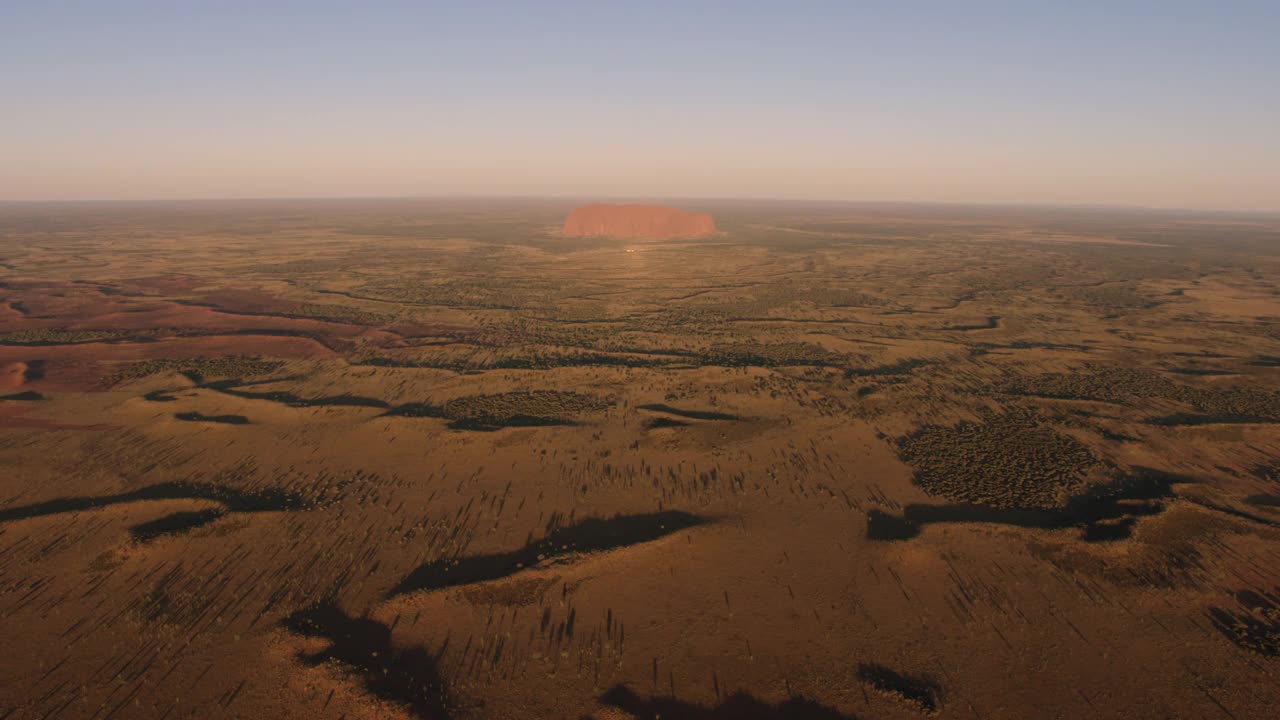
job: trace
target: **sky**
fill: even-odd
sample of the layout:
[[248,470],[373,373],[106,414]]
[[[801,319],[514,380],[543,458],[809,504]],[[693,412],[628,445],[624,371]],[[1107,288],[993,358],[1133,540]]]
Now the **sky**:
[[689,197],[1106,205],[1280,211],[1280,1],[898,0],[893,2],[517,0],[506,2],[376,2],[188,0],[0,0],[0,200],[413,196]]

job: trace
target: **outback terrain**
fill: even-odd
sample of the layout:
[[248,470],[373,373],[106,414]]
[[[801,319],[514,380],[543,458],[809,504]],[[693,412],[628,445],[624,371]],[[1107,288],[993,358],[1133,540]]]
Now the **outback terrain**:
[[591,213],[566,227],[571,201],[324,201],[0,205],[0,649],[0,718],[696,718],[1271,718],[1280,700],[1280,217],[1111,210],[746,203],[680,204],[710,217],[624,225],[704,236],[657,240],[598,237]]

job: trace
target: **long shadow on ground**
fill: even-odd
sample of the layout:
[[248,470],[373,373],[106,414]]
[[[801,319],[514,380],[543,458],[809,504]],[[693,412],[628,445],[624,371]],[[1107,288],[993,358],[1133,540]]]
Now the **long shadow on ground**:
[[61,498],[31,505],[0,509],[0,523],[72,512],[77,512],[133,502],[163,500],[201,500],[219,503],[222,507],[173,513],[160,518],[133,526],[129,531],[136,542],[144,543],[166,536],[182,534],[209,524],[230,513],[293,511],[312,507],[315,503],[290,492],[271,488],[243,491],[205,483],[170,482],[145,487],[131,492],[112,495]]
[[572,426],[577,424],[571,420],[557,417],[540,416],[525,414],[498,415],[481,417],[454,417],[445,408],[427,403],[408,403],[391,409],[384,413],[384,417],[426,417],[449,420],[447,427],[454,430],[463,430],[485,432],[495,431],[508,427],[539,427]]
[[906,506],[899,516],[872,509],[868,514],[867,536],[871,539],[888,541],[909,539],[916,536],[924,525],[959,522],[1002,524],[1028,528],[1049,529],[1080,528],[1083,540],[1098,542],[1118,540],[1129,537],[1138,518],[1158,514],[1166,508],[1165,500],[1173,497],[1171,486],[1176,483],[1195,482],[1190,478],[1145,468],[1139,468],[1135,475],[1113,484],[1097,486],[1073,498],[1061,509],[1004,509],[984,505],[963,503],[939,505],[914,504]]
[[165,536],[182,534],[211,523],[226,514],[226,510],[222,508],[211,508],[206,510],[178,512],[160,518],[156,520],[140,524],[130,528],[130,533],[134,540],[140,543],[145,543]]
[[664,404],[646,404],[638,406],[638,409],[668,414],[690,419],[707,420],[717,420],[736,421],[741,419],[734,415],[710,411],[686,410],[677,408]]
[[1225,637],[1242,648],[1269,657],[1280,657],[1280,586],[1270,592],[1260,592],[1253,590],[1245,590],[1234,594],[1238,608],[1211,607],[1207,614],[1215,628]]
[[199,412],[193,411],[174,414],[174,417],[179,420],[189,422],[208,422],[221,424],[240,425],[244,425],[249,424],[249,419],[245,416],[236,414],[218,415],[206,415]]
[[446,558],[421,565],[408,574],[388,595],[393,596],[421,590],[435,590],[466,584],[494,580],[514,574],[524,568],[567,554],[597,552],[651,541],[675,532],[707,522],[705,518],[678,511],[666,511],[646,514],[587,519],[573,525],[556,529],[543,538],[511,552],[474,556],[457,559]]
[[403,705],[418,717],[433,720],[447,720],[450,716],[448,697],[437,664],[437,659],[421,648],[397,648],[391,643],[391,627],[371,619],[351,617],[335,605],[326,603],[295,612],[282,622],[290,632],[307,637],[320,637],[330,641],[330,646],[319,653],[302,655],[302,662],[313,666],[333,661],[343,664],[359,675],[370,692],[377,696]]
[[312,504],[302,497],[287,491],[271,488],[243,491],[211,484],[179,481],[156,484],[133,491],[114,495],[61,498],[31,505],[0,509],[0,523],[69,512],[76,512],[125,503],[154,500],[205,500],[223,504],[228,512],[265,512],[298,510],[307,508]]
[[238,379],[207,383],[197,386],[202,388],[243,399],[264,400],[278,403],[293,407],[323,407],[328,406],[351,407],[364,407],[386,409],[390,405],[383,400],[347,394],[315,398],[305,398],[286,391],[273,391],[257,392],[240,389],[249,385]]
[[605,692],[598,700],[604,705],[622,710],[641,720],[749,720],[855,720],[855,716],[845,714],[807,698],[793,697],[776,704],[769,704],[741,691],[730,696],[720,705],[710,707],[682,701],[669,697],[642,698],[624,685],[618,685]]
[[895,697],[912,706],[926,713],[934,713],[939,709],[942,691],[941,686],[930,677],[903,674],[886,666],[875,663],[861,663],[858,669],[858,678],[877,691]]

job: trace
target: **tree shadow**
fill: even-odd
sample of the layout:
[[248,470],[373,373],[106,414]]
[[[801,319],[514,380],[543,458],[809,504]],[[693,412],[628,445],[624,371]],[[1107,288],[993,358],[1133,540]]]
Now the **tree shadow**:
[[646,514],[587,519],[573,525],[553,530],[540,540],[530,542],[521,548],[510,552],[442,559],[421,565],[409,573],[388,595],[393,596],[421,590],[432,590],[499,579],[516,573],[525,568],[568,554],[597,552],[647,542],[705,522],[705,518],[679,511],[665,511]]
[[706,706],[678,700],[672,697],[642,698],[624,685],[617,685],[605,692],[598,700],[601,704],[622,710],[641,720],[757,720],[856,720],[855,716],[843,713],[810,699],[796,696],[775,704],[766,703],[744,692],[734,693],[717,706]]
[[205,500],[223,504],[228,512],[265,512],[301,510],[311,506],[311,502],[296,494],[272,488],[244,491],[210,484],[178,481],[156,484],[125,493],[101,496],[67,497],[19,507],[0,509],[0,523],[70,512],[77,512],[126,503],[156,500]]
[[300,660],[313,667],[330,661],[338,662],[360,676],[368,690],[378,697],[401,704],[418,717],[433,720],[447,720],[451,717],[448,694],[435,657],[421,648],[395,648],[391,641],[391,628],[375,620],[351,617],[333,603],[321,603],[294,613],[281,622],[293,634],[326,639],[331,643],[326,649],[314,654],[300,653]]
[[894,696],[927,713],[933,713],[939,709],[942,690],[940,685],[930,677],[904,674],[877,663],[861,663],[858,669],[858,678],[877,691]]
[[971,503],[935,504],[913,504],[905,506],[899,516],[876,509],[869,510],[867,517],[867,537],[872,540],[897,541],[916,537],[925,525],[952,523],[986,523],[1052,530],[1076,527],[1081,528],[1081,539],[1090,542],[1106,542],[1129,538],[1138,518],[1158,514],[1166,509],[1166,500],[1173,497],[1172,485],[1197,482],[1191,478],[1139,466],[1132,475],[1112,483],[1097,485],[1069,500],[1061,509],[1017,508],[1009,509]]

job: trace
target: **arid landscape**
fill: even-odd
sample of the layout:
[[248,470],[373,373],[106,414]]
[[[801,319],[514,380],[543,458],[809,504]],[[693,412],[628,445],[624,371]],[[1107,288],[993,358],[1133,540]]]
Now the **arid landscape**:
[[616,215],[567,200],[303,200],[0,205],[0,649],[0,718],[564,718],[568,719],[1271,718],[1280,702],[1280,218],[1275,215],[1013,207],[746,202],[670,203],[686,213]]

